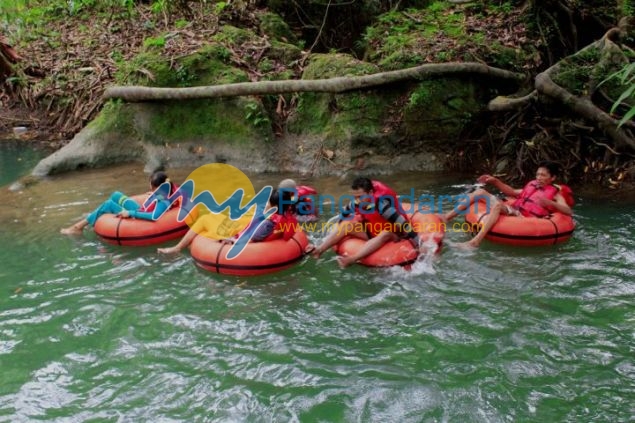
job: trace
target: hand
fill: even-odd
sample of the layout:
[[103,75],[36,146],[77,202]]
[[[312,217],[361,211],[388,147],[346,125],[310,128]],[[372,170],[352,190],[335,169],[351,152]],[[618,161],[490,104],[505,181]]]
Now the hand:
[[127,210],[122,210],[116,215],[123,218],[127,218],[130,217],[130,212]]
[[554,204],[554,202],[550,200],[549,200],[543,196],[536,196],[535,200],[536,204],[537,204],[542,207],[546,207],[553,206]]
[[496,180],[496,178],[488,174],[483,174],[485,175],[481,175],[477,180],[479,183],[486,184],[494,183]]

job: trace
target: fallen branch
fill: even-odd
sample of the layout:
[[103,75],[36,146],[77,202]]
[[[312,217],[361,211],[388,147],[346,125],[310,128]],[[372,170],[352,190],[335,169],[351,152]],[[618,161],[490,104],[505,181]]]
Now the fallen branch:
[[481,74],[494,78],[511,79],[519,82],[525,79],[524,75],[474,62],[458,63],[426,64],[416,67],[361,76],[350,76],[316,80],[260,81],[256,82],[182,88],[158,88],[138,86],[116,86],[106,89],[104,95],[105,99],[117,98],[132,102],[168,100],[182,100],[255,95],[262,95],[305,92],[321,92],[336,93],[367,88],[407,80],[420,80],[439,75],[474,74]]

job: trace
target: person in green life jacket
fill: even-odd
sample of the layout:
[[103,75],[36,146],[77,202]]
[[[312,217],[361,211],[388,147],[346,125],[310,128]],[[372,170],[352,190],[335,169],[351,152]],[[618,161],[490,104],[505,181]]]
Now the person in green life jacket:
[[166,199],[176,191],[177,186],[169,181],[167,174],[163,171],[155,171],[150,178],[150,187],[153,192],[157,190],[163,183],[170,182],[170,192],[163,195],[159,195],[158,201],[154,202],[147,208],[137,202],[119,191],[112,193],[108,200],[104,202],[84,218],[70,226],[60,230],[60,233],[70,235],[77,234],[81,234],[84,228],[89,225],[93,226],[99,217],[106,213],[110,213],[125,218],[129,217],[146,220],[153,220],[153,213],[161,213],[170,208],[170,204]]
[[558,173],[558,164],[551,162],[543,162],[538,165],[535,179],[526,184],[523,189],[513,188],[495,177],[487,174],[481,175],[478,179],[479,184],[491,184],[505,195],[516,199],[511,205],[505,204],[484,189],[478,189],[469,195],[469,204],[462,203],[449,212],[445,213],[441,218],[446,222],[454,219],[457,215],[462,214],[478,199],[490,196],[490,211],[477,235],[469,241],[456,246],[463,248],[477,248],[501,215],[525,217],[535,217],[544,218],[556,211],[568,215],[572,215],[573,197],[571,190],[565,185],[559,186],[554,184]]

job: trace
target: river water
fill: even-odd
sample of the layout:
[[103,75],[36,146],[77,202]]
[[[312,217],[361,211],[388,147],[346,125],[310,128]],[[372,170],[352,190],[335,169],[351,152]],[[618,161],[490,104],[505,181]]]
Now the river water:
[[[635,262],[633,205],[579,198],[575,209],[578,228],[572,240],[561,246],[533,249],[516,249],[485,243],[479,251],[468,252],[446,247],[437,259],[418,263],[412,271],[370,269],[356,266],[340,271],[331,252],[318,261],[308,259],[288,271],[250,279],[207,274],[196,269],[187,253],[173,257],[158,256],[153,248],[127,248],[104,245],[90,230],[75,238],[57,233],[100,202],[115,188],[133,193],[146,191],[147,177],[136,164],[106,170],[86,171],[48,179],[21,192],[9,192],[4,185],[0,213],[0,421],[113,421],[326,422],[625,422],[635,420]],[[458,193],[468,178],[413,173],[384,179],[402,192],[413,186],[417,193]],[[346,193],[348,180],[326,178],[302,181],[330,194]],[[268,175],[251,178],[257,187],[294,175]],[[24,172],[28,166],[2,159],[2,164],[12,163],[12,178]],[[192,169],[170,170],[174,180],[183,179]],[[448,233],[451,242],[468,239],[463,233]]]

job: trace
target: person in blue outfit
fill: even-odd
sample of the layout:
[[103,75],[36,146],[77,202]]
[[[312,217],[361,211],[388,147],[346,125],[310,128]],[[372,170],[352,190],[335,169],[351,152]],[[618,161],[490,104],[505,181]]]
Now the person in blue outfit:
[[150,178],[150,185],[153,192],[160,188],[164,182],[170,182],[170,186],[170,192],[164,194],[158,193],[158,201],[153,202],[150,206],[146,208],[133,199],[118,191],[112,193],[108,200],[104,202],[94,210],[85,218],[68,227],[61,229],[61,234],[81,234],[84,228],[89,225],[93,226],[99,217],[107,213],[115,214],[124,218],[128,217],[146,220],[152,220],[155,213],[161,213],[167,210],[171,206],[167,199],[177,188],[175,184],[171,183],[167,175],[164,171],[155,171]]

